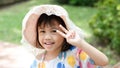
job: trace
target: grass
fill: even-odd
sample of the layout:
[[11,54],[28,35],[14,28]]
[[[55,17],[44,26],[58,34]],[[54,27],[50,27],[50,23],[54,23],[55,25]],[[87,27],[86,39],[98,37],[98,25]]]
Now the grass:
[[[26,2],[16,4],[6,7],[0,9],[0,41],[4,41],[20,44],[21,36],[21,32],[22,20],[27,12],[28,12],[31,7],[36,5],[43,4],[48,4],[52,2],[49,0],[44,0],[46,1],[42,0],[38,1],[39,0],[31,0]],[[72,21],[78,26],[85,31],[85,33],[89,36],[90,36],[88,39],[88,41],[94,40],[91,38],[92,34],[92,31],[89,26],[88,23],[92,16],[96,13],[97,13],[98,10],[96,8],[86,7],[75,6],[65,5],[60,5],[62,6],[67,10]],[[117,56],[112,56],[112,54],[114,54],[110,49],[109,47],[104,48],[100,47],[97,47],[98,49],[102,51],[108,56],[110,60],[110,64],[114,64],[118,61],[114,60],[116,57]]]
[[[21,36],[21,31],[22,19],[23,19],[25,15],[31,7],[38,4],[39,2],[36,1],[38,0],[31,0],[33,1],[23,2],[25,3],[20,3],[8,6],[8,7],[1,8],[0,11],[0,25],[1,23],[0,28],[0,41],[4,41],[16,43],[20,44]],[[44,4],[45,3],[50,2],[46,0],[46,2],[42,1],[44,2],[41,1],[40,3]]]
[[[0,28],[0,40],[2,41],[6,41],[10,42],[17,43],[19,44],[21,39],[21,30],[22,20],[27,12],[28,12],[31,7],[37,5],[42,4],[46,4],[51,3],[50,0],[43,1],[31,0],[32,1],[23,2],[25,3],[20,3],[8,6],[9,7],[5,7],[1,9],[0,10],[0,25],[1,23]],[[96,9],[93,8],[79,7],[64,5],[62,5],[68,12],[70,16],[70,17],[75,23],[77,25],[87,32],[89,33],[91,31],[87,28],[89,27],[87,23],[88,23],[89,18],[94,14],[95,11],[96,13]],[[88,12],[89,10],[89,14]]]

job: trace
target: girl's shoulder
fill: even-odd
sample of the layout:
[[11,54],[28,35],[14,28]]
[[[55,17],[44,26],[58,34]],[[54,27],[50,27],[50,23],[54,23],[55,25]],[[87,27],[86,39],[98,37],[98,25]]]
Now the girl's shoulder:
[[67,59],[68,57],[68,60],[71,60],[71,58],[69,59],[69,55],[71,57],[71,55],[75,55],[74,56],[79,63],[80,64],[80,68],[83,68],[81,67],[86,68],[103,68],[101,66],[97,66],[94,61],[86,52],[81,49],[77,47],[72,46],[68,52],[69,53]]
[[80,54],[82,50],[82,49],[79,48],[74,46],[71,46],[69,50],[67,50],[75,54],[79,53]]
[[44,54],[45,53],[39,53],[41,54],[37,54],[32,63],[30,66],[30,68],[37,68],[38,63],[40,62]]
[[30,68],[37,68],[37,61],[38,60],[34,59],[32,65],[31,63]]

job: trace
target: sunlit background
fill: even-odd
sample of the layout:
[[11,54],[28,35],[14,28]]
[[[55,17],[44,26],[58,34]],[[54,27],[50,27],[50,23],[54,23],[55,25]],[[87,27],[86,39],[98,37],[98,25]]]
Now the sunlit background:
[[[120,26],[120,0],[0,0],[0,68],[10,68],[8,67],[4,67],[4,65],[11,61],[12,61],[9,57],[10,55],[15,56],[13,57],[19,56],[17,53],[17,52],[22,55],[24,53],[24,49],[23,51],[20,46],[22,46],[20,42],[21,38],[22,21],[26,13],[34,6],[44,4],[56,4],[60,5],[65,8],[68,12],[71,19],[74,23],[82,29],[84,30],[85,34],[85,40],[87,41],[95,47],[107,55],[109,59],[109,65],[104,68],[110,68],[119,62],[120,62],[120,30],[119,32]],[[19,51],[16,49],[17,47],[19,50]],[[13,54],[13,52],[15,52],[14,55]],[[23,52],[21,53],[19,52]],[[28,55],[30,55],[29,53]]]

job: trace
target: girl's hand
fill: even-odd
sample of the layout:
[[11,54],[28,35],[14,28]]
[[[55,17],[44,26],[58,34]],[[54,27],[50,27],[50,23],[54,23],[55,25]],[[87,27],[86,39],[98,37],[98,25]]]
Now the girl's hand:
[[[58,33],[65,38],[66,38],[67,42],[70,44],[80,48],[88,54],[94,61],[96,65],[104,66],[108,64],[108,60],[107,56],[106,56],[101,52],[95,48],[85,41],[81,39],[78,33],[72,30],[68,30],[64,28],[64,27],[60,25],[59,27],[63,30],[61,31],[57,30],[57,34]],[[63,31],[63,32],[62,33],[62,31]],[[102,60],[102,61],[101,62],[101,60]]]
[[[66,37],[67,42],[72,45],[77,46],[78,44],[79,42],[80,44],[81,39],[79,35],[78,36],[78,32],[77,34],[76,32],[72,30],[68,30],[66,29],[61,25],[58,26],[63,30],[61,31],[57,30],[57,33],[64,37],[65,39]],[[63,31],[63,32],[62,33],[62,31]]]

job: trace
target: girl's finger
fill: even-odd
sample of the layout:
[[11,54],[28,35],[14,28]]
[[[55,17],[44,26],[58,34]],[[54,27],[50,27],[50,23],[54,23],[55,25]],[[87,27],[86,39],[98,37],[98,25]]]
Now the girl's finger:
[[62,32],[58,30],[56,30],[56,32],[65,38],[66,38],[66,35]]
[[58,26],[67,34],[68,32],[68,30],[66,29],[61,25]]

